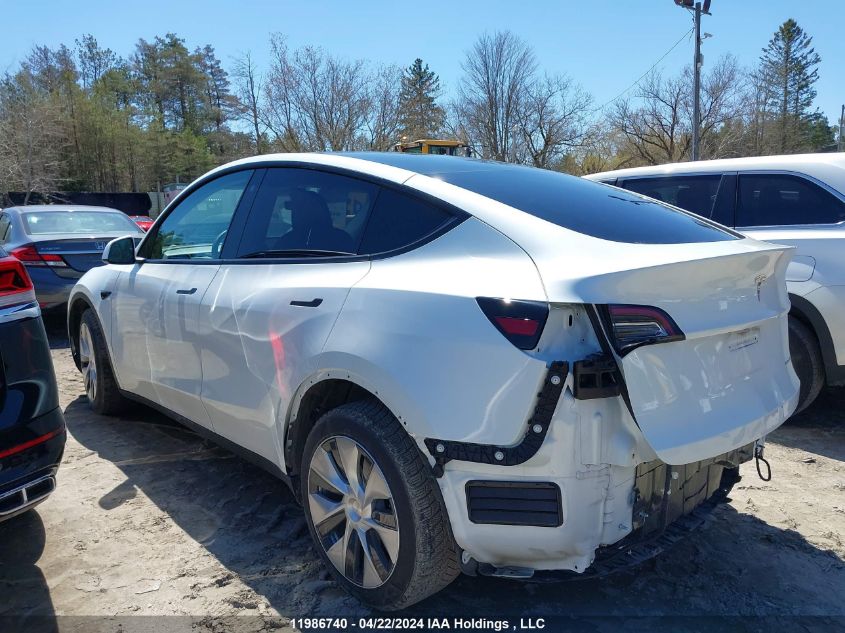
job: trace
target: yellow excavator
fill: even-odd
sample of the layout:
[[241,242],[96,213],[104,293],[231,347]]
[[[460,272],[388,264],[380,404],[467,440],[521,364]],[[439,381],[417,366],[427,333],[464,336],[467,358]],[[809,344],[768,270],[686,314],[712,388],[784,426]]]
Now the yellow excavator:
[[458,156],[466,156],[468,157],[472,155],[471,148],[467,145],[460,141],[455,140],[435,139],[417,139],[419,140],[408,142],[399,142],[394,145],[394,151],[407,153]]

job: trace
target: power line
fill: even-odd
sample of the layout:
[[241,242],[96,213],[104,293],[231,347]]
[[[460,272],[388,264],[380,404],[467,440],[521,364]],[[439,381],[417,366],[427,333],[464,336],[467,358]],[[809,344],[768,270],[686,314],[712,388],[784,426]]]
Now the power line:
[[614,97],[603,104],[599,107],[593,110],[593,114],[603,109],[610,104],[617,100],[637,85],[663,61],[687,36],[691,34],[695,27],[693,26],[680,37],[650,68],[626,88]]

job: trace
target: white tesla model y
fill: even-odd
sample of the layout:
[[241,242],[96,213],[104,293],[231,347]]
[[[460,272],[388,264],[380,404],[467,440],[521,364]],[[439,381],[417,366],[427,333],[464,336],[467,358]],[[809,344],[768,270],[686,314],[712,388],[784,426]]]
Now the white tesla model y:
[[763,438],[794,411],[799,386],[789,358],[785,275],[790,248],[758,242],[653,199],[545,170],[453,157],[369,154],[273,154],[227,164],[198,179],[173,201],[136,248],[131,236],[111,242],[104,256],[108,265],[87,272],[73,289],[68,313],[71,348],[95,411],[113,414],[129,399],[147,403],[263,465],[289,483],[302,503],[319,554],[342,585],[370,605],[389,610],[407,606],[441,589],[460,573],[526,577],[544,569],[596,573],[639,559],[637,544],[685,529],[732,488],[740,463],[761,454]]

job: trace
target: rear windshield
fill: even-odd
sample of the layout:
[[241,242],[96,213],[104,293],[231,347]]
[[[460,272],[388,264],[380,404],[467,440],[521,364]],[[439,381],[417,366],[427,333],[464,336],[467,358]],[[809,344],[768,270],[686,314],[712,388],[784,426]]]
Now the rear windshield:
[[431,175],[447,182],[498,201],[565,228],[605,240],[630,243],[664,244],[710,242],[737,239],[741,237],[691,213],[684,212],[649,198],[632,194],[617,188],[542,169],[508,166],[501,169],[468,170]]
[[28,212],[22,214],[23,222],[27,233],[31,235],[48,234],[90,234],[109,233],[125,231],[138,232],[138,226],[124,214],[119,212],[81,211],[69,210],[62,211]]

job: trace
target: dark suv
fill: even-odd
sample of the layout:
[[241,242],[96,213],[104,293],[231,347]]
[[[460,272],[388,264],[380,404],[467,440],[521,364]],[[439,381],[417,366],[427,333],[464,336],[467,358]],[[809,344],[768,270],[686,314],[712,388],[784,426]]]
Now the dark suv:
[[0,249],[0,522],[34,507],[55,490],[57,469],[63,453],[66,437],[64,418],[59,406],[58,393],[47,337],[31,281],[22,263]]

